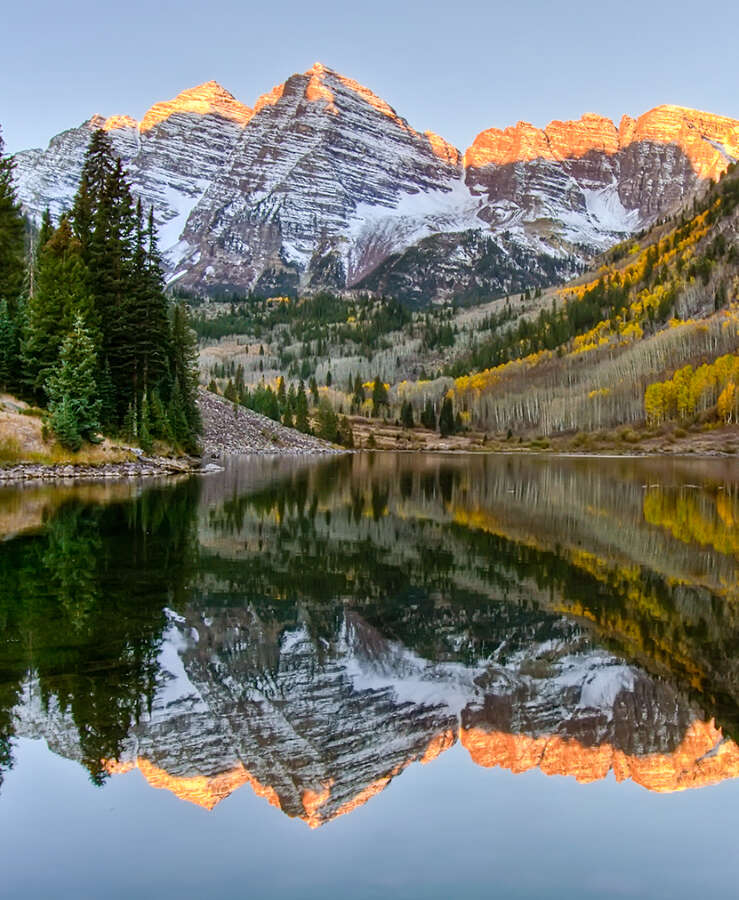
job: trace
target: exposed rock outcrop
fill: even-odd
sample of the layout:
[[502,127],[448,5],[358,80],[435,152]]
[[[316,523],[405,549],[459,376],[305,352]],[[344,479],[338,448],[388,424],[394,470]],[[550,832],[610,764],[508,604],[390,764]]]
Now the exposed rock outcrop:
[[[522,121],[512,128],[483,130],[464,155],[436,133],[417,131],[381,98],[359,83],[318,63],[305,73],[294,75],[247,107],[213,81],[154,105],[139,123],[127,116],[97,117],[52,139],[47,150],[28,150],[15,155],[18,193],[26,210],[37,219],[47,205],[56,216],[71,203],[92,129],[104,127],[128,168],[136,194],[155,209],[171,281],[198,292],[275,294],[350,289],[396,291],[396,280],[388,278],[387,267],[408,252],[423,249],[424,280],[413,296],[427,302],[476,291],[501,294],[532,270],[528,286],[537,285],[548,268],[551,280],[565,279],[593,253],[646,226],[677,207],[708,179],[715,179],[739,153],[739,121],[675,106],[659,106],[636,119],[624,116],[620,125],[590,112],[577,121],[550,123],[544,130]],[[484,251],[468,256],[470,235],[494,240],[497,264],[488,266]],[[512,248],[536,261],[533,267],[508,258]],[[423,241],[439,234],[444,238],[436,248]],[[544,256],[552,261],[549,267],[537,260]]]

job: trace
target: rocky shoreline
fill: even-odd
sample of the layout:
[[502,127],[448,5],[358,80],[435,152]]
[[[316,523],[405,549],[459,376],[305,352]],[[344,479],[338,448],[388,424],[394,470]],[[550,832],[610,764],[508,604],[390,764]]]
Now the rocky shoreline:
[[92,480],[125,479],[158,476],[182,475],[198,471],[201,467],[201,460],[196,458],[141,457],[135,461],[94,465],[84,464],[80,465],[68,464],[54,465],[34,463],[21,463],[7,467],[0,467],[0,485],[21,481]]
[[213,461],[229,456],[244,455],[266,455],[295,456],[340,454],[347,451],[330,443],[286,427],[270,419],[243,407],[238,407],[218,396],[202,390],[198,402],[203,421],[202,457],[146,457],[138,449],[128,448],[137,458],[120,462],[109,462],[98,464],[48,464],[31,462],[0,466],[0,485],[24,482],[75,480],[103,480],[144,478],[203,473],[214,470]]

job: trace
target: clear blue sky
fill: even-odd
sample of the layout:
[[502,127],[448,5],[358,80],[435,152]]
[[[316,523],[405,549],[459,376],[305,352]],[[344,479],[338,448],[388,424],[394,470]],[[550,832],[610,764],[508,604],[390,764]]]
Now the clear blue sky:
[[8,151],[45,145],[51,136],[88,118],[93,113],[125,113],[139,118],[152,103],[213,78],[247,104],[294,72],[305,71],[316,59],[362,82],[384,98],[420,130],[434,130],[464,150],[485,127],[502,127],[522,119],[543,127],[550,119],[576,118],[587,110],[618,119],[624,111],[634,116],[660,103],[677,103],[739,118],[739,5],[657,0],[543,2],[539,0],[434,3],[415,0],[374,0],[358,7],[350,0],[314,2],[303,0],[213,0],[209,3],[130,0],[114,4],[106,0],[70,0],[66,3],[20,0],[3,8],[2,73],[0,120]]

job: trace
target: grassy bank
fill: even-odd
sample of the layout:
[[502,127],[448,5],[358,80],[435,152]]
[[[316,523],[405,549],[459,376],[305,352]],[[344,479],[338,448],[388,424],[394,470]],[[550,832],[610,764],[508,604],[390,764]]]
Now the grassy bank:
[[[44,428],[42,411],[8,395],[1,395],[0,400],[0,467],[9,467],[24,464],[59,466],[69,465],[94,467],[135,461],[138,457],[130,448],[108,438],[97,444],[86,444],[76,452],[63,448]],[[155,455],[171,455],[171,448],[164,445],[155,449]]]

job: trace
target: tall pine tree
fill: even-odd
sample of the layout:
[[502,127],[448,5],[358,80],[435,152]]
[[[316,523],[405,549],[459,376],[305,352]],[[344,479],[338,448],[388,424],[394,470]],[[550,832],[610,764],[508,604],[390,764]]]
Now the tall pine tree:
[[43,399],[43,386],[49,371],[56,364],[64,336],[70,332],[77,316],[81,316],[86,326],[98,337],[94,326],[96,317],[88,286],[87,270],[82,260],[81,244],[74,234],[69,220],[63,216],[58,227],[38,250],[33,294],[27,304],[22,349],[26,386],[37,399]]
[[15,194],[13,183],[14,160],[4,154],[4,141],[0,132],[0,299],[5,299],[8,303],[11,315],[15,313],[15,307],[23,289],[25,273],[25,222]]
[[45,390],[48,396],[52,428],[63,445],[73,450],[78,450],[84,437],[90,439],[99,427],[100,402],[95,378],[97,370],[95,346],[82,317],[77,315],[71,331],[64,339],[57,364],[48,375],[45,384]]

